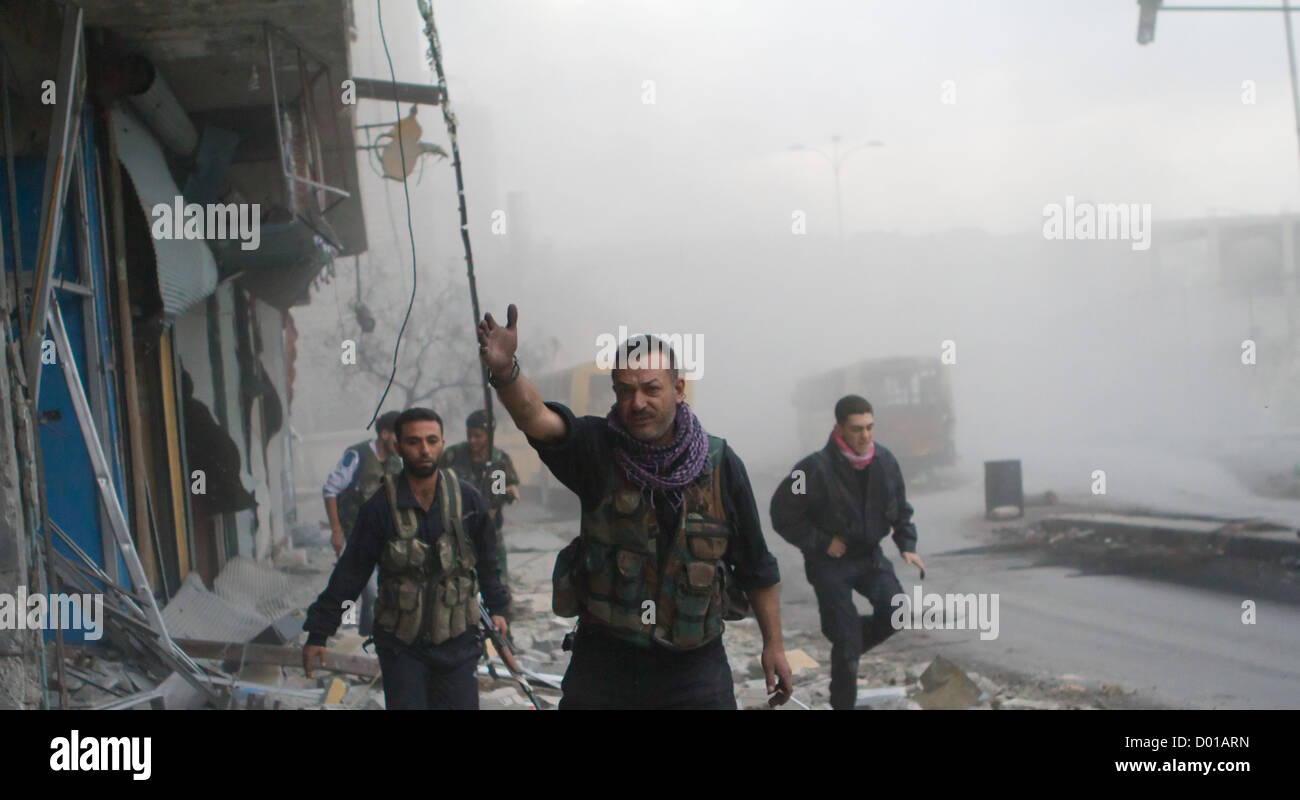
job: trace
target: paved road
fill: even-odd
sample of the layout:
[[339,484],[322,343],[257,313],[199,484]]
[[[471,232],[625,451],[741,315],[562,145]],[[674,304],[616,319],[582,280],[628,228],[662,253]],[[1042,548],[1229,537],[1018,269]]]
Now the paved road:
[[[896,652],[909,663],[924,662],[939,652],[961,664],[985,670],[995,667],[1042,676],[1075,675],[1080,681],[1118,684],[1143,699],[1175,707],[1216,708],[1300,708],[1300,607],[1257,600],[1257,625],[1242,624],[1241,596],[1125,576],[1081,575],[1070,569],[1034,566],[1031,555],[991,551],[976,537],[984,525],[982,483],[973,482],[959,488],[912,496],[920,538],[920,551],[929,567],[924,592],[998,593],[999,635],[994,641],[981,641],[977,631],[902,632],[882,645],[882,652]],[[768,541],[781,564],[783,575],[784,627],[818,631],[815,597],[803,576],[801,555],[773,533]],[[907,593],[917,581],[916,570],[903,564],[892,542],[885,546]],[[774,482],[757,479],[755,488],[764,517]],[[1269,500],[1268,507],[1300,516],[1300,503],[1280,506]],[[866,612],[870,605],[859,598],[859,607]]]

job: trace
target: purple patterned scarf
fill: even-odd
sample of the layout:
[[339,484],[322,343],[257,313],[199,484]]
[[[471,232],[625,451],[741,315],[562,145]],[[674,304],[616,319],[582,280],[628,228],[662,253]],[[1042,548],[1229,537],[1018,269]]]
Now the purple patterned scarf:
[[607,417],[608,428],[614,433],[617,445],[614,449],[615,458],[630,482],[649,492],[652,499],[654,490],[664,490],[672,508],[678,509],[682,501],[682,489],[697,479],[708,465],[708,438],[698,419],[685,401],[677,405],[674,437],[667,446],[654,446],[634,438],[623,426],[617,416],[617,406],[612,407]]

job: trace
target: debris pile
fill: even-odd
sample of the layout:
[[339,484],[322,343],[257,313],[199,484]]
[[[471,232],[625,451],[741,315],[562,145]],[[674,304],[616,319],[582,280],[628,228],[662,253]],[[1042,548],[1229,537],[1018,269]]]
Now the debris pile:
[[[171,639],[206,679],[206,691],[185,675],[117,637],[72,649],[65,660],[64,683],[72,708],[183,708],[352,710],[385,708],[378,659],[364,649],[355,625],[346,623],[330,643],[324,666],[307,678],[301,666],[303,612],[326,584],[335,558],[326,540],[310,540],[278,569],[266,563],[232,558],[209,589],[194,573],[161,612]],[[913,664],[888,645],[860,659],[858,705],[862,710],[1095,708],[1124,705],[1125,693],[1116,686],[1087,687],[1079,676],[1064,676],[1064,684],[1003,675],[997,681],[963,668],[941,656]],[[551,613],[551,573],[557,552],[574,537],[574,522],[532,524],[506,532],[513,599],[509,632],[518,662],[541,709],[555,709],[561,696],[559,686],[571,656],[561,646],[575,622]],[[817,632],[786,629],[783,638],[794,681],[793,699],[779,710],[829,709],[829,643]],[[769,709],[760,630],[753,617],[728,623],[724,637],[739,709]],[[478,667],[481,709],[526,710],[534,706],[490,646]],[[1092,532],[1067,530],[1061,536],[1088,537]]]

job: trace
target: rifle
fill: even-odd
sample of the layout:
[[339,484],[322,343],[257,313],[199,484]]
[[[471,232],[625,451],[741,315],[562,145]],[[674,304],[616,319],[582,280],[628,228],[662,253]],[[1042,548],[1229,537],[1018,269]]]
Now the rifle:
[[536,696],[529,685],[523,669],[518,665],[512,650],[503,637],[496,629],[480,597],[478,603],[480,618],[487,635],[490,639],[510,674],[520,686],[535,710],[540,710],[541,706]]

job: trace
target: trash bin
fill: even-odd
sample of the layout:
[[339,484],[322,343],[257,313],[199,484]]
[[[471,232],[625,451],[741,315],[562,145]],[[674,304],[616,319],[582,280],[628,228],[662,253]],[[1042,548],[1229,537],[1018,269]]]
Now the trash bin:
[[1005,507],[1013,507],[1017,509],[1017,516],[1022,516],[1024,512],[1024,499],[1021,468],[1021,462],[1017,460],[984,461],[985,477],[986,518],[994,517],[994,510]]

